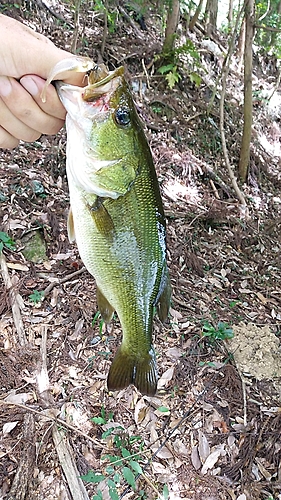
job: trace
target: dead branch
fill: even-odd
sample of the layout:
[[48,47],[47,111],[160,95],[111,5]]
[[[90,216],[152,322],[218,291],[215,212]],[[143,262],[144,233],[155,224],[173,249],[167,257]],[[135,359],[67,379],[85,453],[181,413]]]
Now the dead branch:
[[83,266],[82,268],[68,275],[63,278],[53,282],[49,284],[43,292],[43,296],[46,297],[52,290],[55,286],[60,285],[83,273],[85,270],[86,272],[86,268]]
[[[79,473],[77,469],[75,461],[67,436],[64,431],[59,430],[57,425],[53,425],[52,432],[53,440],[59,460],[68,484],[69,489],[74,500],[89,500],[88,494],[82,481],[79,477]],[[42,338],[40,350],[41,354],[41,366],[37,374],[37,383],[40,396],[44,403],[52,405],[53,399],[50,392],[48,372],[47,369],[47,326],[42,326]]]
[[28,487],[32,478],[35,464],[35,426],[34,415],[28,412],[24,417],[22,425],[23,429],[23,435],[22,440],[24,444],[24,447],[21,454],[21,459],[18,466],[17,471],[13,480],[12,485],[8,494],[5,500],[25,500],[28,496]]
[[9,293],[10,301],[12,312],[14,322],[18,336],[19,343],[21,347],[26,346],[27,342],[23,323],[20,310],[20,305],[21,299],[18,293],[15,291],[10,278],[8,269],[6,261],[4,254],[0,251],[0,261],[1,271],[3,279],[5,286]]

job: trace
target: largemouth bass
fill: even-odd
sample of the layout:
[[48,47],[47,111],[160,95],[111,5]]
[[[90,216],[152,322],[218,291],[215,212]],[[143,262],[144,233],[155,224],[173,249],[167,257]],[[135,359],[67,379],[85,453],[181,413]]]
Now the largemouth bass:
[[152,344],[152,324],[155,305],[162,322],[168,314],[170,295],[170,286],[166,260],[165,219],[159,188],[151,153],[124,76],[124,68],[120,67],[113,71],[108,71],[104,65],[96,66],[86,58],[72,58],[63,61],[56,66],[50,76],[49,81],[66,70],[87,71],[88,85],[83,88],[56,82],[58,94],[67,112],[66,122],[67,134],[67,175],[69,187],[71,209],[68,221],[68,230],[70,241],[76,240],[81,258],[89,272],[94,276],[97,287],[97,302],[102,318],[108,323],[116,310],[122,327],[123,339],[110,367],[107,383],[109,390],[119,390],[133,383],[142,394],[154,395],[157,387],[157,370],[155,354]]

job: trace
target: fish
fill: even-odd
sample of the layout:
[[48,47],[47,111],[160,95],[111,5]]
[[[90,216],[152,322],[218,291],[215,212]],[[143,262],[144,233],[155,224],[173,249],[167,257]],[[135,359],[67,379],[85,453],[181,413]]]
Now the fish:
[[[122,341],[111,364],[107,379],[108,391],[121,390],[132,384],[143,394],[152,396],[156,393],[158,376],[156,357],[152,341],[153,317],[156,310],[162,323],[168,317],[171,289],[166,254],[166,225],[158,181],[150,149],[128,85],[125,78],[122,65],[110,72],[104,64],[97,65],[88,59],[78,57],[63,60],[53,68],[46,85],[54,78],[58,95],[67,112],[66,117],[67,142],[66,151],[66,168],[71,206],[68,218],[68,235],[71,242],[76,241],[81,258],[88,271],[95,279],[97,290],[96,295],[98,307],[103,320],[108,324],[116,311],[122,328]],[[83,87],[73,86],[57,79],[68,70],[86,72],[87,84]]]

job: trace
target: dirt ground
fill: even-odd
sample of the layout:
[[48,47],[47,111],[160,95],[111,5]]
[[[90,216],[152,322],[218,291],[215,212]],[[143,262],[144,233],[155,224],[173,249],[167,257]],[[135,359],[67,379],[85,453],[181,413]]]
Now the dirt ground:
[[[152,57],[161,47],[159,18],[151,12],[146,21],[147,31],[120,15],[114,33],[106,38],[105,61],[111,67],[124,64],[153,154],[167,218],[168,263],[173,291],[169,320],[164,324],[154,318],[154,343],[160,375],[157,395],[152,398],[140,395],[134,387],[115,393],[107,392],[106,383],[107,373],[122,334],[117,318],[107,327],[98,316],[95,294],[95,281],[84,268],[75,245],[68,243],[66,225],[69,202],[65,165],[66,136],[64,129],[55,137],[44,137],[32,144],[21,144],[14,151],[1,151],[0,229],[15,241],[15,248],[5,247],[1,259],[0,318],[0,499],[40,500],[106,498],[213,500],[281,500],[281,362],[280,329],[281,320],[280,251],[281,204],[280,189],[280,123],[276,93],[276,108],[266,106],[261,99],[256,103],[249,180],[244,189],[250,217],[243,216],[228,177],[221,150],[217,97],[209,115],[207,108],[219,65],[213,53],[205,52],[204,65],[208,72],[198,89],[185,74],[174,90],[168,90],[163,78],[153,70]],[[74,36],[72,26],[63,26],[50,12],[26,1],[18,7],[6,6],[4,13],[20,19],[69,50]],[[228,87],[225,126],[228,150],[234,167],[238,164],[241,135],[243,89],[240,76],[232,70]],[[86,9],[80,27],[78,47],[80,53],[93,56],[100,47],[103,31],[103,18]],[[128,450],[142,469],[134,490],[124,478],[125,471],[107,457],[124,457],[123,449]],[[272,77],[260,61],[255,67],[256,85],[271,90]],[[80,479],[91,470],[105,478],[98,484]],[[68,4],[55,7],[64,19],[73,20]],[[227,340],[218,336],[228,328],[233,328],[234,337]],[[194,33],[193,41],[200,50],[201,35]],[[110,489],[112,477],[118,493],[116,498]]]

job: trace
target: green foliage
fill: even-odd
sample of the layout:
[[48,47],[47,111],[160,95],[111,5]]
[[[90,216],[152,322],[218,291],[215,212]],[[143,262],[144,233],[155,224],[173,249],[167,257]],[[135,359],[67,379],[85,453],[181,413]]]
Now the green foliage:
[[116,2],[112,0],[95,0],[93,8],[94,11],[99,12],[105,15],[106,15],[108,28],[109,33],[114,33],[116,29],[118,11],[117,13],[116,4]]
[[34,290],[32,294],[29,295],[29,299],[35,304],[39,303],[43,297],[44,296],[44,292],[42,291]]
[[222,322],[218,322],[217,326],[212,326],[209,322],[205,322],[203,326],[202,332],[202,336],[208,338],[208,339],[212,344],[216,342],[217,341],[233,338],[234,335],[233,330],[227,323]]
[[[103,432],[101,438],[105,440],[110,435],[113,445],[113,451],[109,454],[104,454],[101,459],[108,463],[102,468],[104,472],[90,470],[87,474],[81,476],[83,481],[96,484],[97,491],[91,500],[103,500],[103,495],[98,485],[104,481],[104,484],[107,485],[109,495],[112,500],[118,500],[119,496],[117,488],[122,482],[131,487],[136,493],[136,500],[143,500],[147,497],[143,490],[137,491],[137,477],[144,474],[141,463],[142,459],[141,455],[143,451],[144,444],[141,436],[130,436],[125,430],[122,425],[118,426],[110,427]],[[102,406],[100,416],[91,418],[98,425],[104,425],[113,420],[113,412],[106,412],[104,406]],[[164,485],[163,496],[164,499],[168,498],[168,488]]]
[[158,72],[164,75],[169,88],[172,89],[179,81],[182,77],[182,70],[187,71],[191,82],[198,86],[201,84],[201,76],[194,70],[202,67],[199,54],[191,40],[187,40],[187,42],[174,49],[170,52],[161,54],[155,58],[156,61],[160,59],[166,63],[158,68]]
[[0,232],[0,252],[2,251],[4,247],[10,249],[10,250],[14,250],[15,248],[15,242],[10,238],[8,234],[4,232]]

